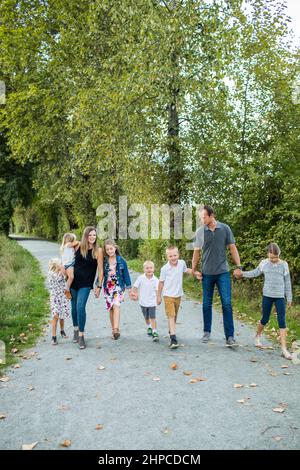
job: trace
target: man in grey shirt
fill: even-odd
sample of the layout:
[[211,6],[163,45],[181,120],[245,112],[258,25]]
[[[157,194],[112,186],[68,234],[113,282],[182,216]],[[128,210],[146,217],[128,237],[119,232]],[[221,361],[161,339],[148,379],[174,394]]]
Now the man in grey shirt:
[[204,226],[199,228],[196,234],[192,264],[192,272],[195,273],[200,259],[201,249],[202,251],[202,264],[201,273],[198,279],[202,279],[203,297],[203,313],[204,329],[203,342],[208,342],[211,333],[212,317],[212,308],[214,289],[216,284],[220,295],[222,306],[224,330],[226,339],[226,345],[230,347],[236,347],[237,344],[234,338],[234,327],[231,296],[231,282],[228,263],[226,256],[226,251],[228,247],[234,262],[240,269],[240,258],[235,243],[235,239],[229,226],[216,220],[214,211],[211,206],[205,205],[200,212],[200,216]]

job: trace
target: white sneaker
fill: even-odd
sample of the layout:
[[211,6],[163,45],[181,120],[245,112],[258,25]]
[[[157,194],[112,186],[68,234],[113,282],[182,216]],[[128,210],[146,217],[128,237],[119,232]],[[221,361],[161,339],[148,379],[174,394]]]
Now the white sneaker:
[[285,349],[282,349],[282,356],[286,359],[290,360],[292,359],[292,355]]
[[261,347],[263,346],[261,342],[261,337],[256,335],[255,338],[255,346],[257,347]]

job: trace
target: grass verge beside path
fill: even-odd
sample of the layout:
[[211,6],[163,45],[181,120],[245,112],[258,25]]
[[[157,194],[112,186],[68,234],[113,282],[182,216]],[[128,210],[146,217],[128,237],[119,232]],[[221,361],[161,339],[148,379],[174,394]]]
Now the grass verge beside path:
[[11,365],[17,361],[18,357],[23,355],[22,351],[34,345],[37,338],[41,335],[43,325],[47,324],[47,317],[49,312],[48,293],[44,283],[44,278],[41,273],[38,261],[29,253],[13,241],[0,234],[0,340],[4,342],[6,351],[6,364],[0,364],[0,376],[6,366]]
[[[251,325],[255,328],[261,317],[262,284],[262,280],[254,282],[247,280],[237,281],[233,279],[232,288],[232,297],[234,317],[241,321]],[[287,308],[287,318],[288,334],[287,341],[289,346],[295,340],[300,340],[300,305],[295,303],[291,308]],[[202,301],[202,289],[198,281],[187,275],[184,279],[184,291],[186,296],[194,300]],[[269,323],[265,328],[265,334],[274,341],[278,341],[279,337],[279,332],[275,309],[273,309]],[[129,268],[137,272],[143,272],[143,262],[138,259],[128,261]],[[214,299],[215,299],[214,306],[216,310],[221,310],[221,304],[219,296],[215,294]],[[160,271],[156,266],[155,274],[158,278]]]

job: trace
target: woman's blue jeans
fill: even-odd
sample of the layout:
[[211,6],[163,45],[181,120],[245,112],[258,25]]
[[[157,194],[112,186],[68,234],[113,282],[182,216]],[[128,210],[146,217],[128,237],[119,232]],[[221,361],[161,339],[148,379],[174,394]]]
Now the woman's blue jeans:
[[74,327],[79,327],[79,332],[84,332],[85,325],[86,321],[86,305],[91,289],[88,287],[83,287],[78,290],[70,289],[72,297],[71,302],[71,309],[73,324]]

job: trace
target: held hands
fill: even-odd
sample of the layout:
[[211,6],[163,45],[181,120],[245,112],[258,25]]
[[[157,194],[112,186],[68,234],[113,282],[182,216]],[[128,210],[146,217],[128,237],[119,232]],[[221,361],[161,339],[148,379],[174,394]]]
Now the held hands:
[[100,296],[101,288],[98,286],[97,285],[94,289],[94,294],[96,298],[99,298]]
[[236,279],[241,279],[243,276],[242,270],[239,268],[238,268],[234,270],[233,274]]
[[160,305],[162,301],[161,296],[159,295],[157,295],[157,305]]
[[192,274],[191,272],[192,276],[194,276],[197,280],[201,281],[202,279],[202,273],[198,271],[196,271],[192,269]]
[[129,298],[134,301],[137,301],[138,299],[138,294],[135,290],[131,289],[129,289],[128,294],[129,294]]

